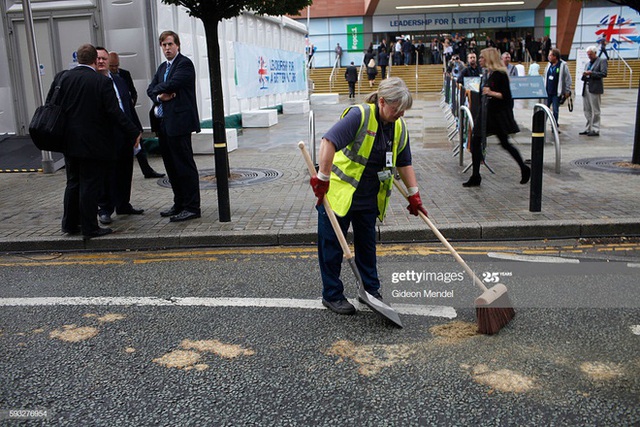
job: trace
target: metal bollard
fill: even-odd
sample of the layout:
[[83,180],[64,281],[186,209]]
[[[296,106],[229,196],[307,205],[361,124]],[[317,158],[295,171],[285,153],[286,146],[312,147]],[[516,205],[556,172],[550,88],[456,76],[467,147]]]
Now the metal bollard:
[[532,121],[532,137],[531,160],[530,196],[529,212],[541,212],[542,185],[545,131],[546,114],[544,110],[539,110],[534,113]]

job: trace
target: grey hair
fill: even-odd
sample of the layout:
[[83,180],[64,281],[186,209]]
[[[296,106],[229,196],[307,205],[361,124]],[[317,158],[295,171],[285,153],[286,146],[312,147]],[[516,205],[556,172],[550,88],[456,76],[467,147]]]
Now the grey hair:
[[590,46],[586,48],[586,52],[590,52],[597,53],[597,47],[595,46]]
[[383,98],[390,104],[397,104],[397,109],[400,111],[405,111],[411,108],[413,103],[412,96],[404,81],[398,77],[389,77],[389,78],[382,80],[377,91],[370,94],[365,98],[365,103],[377,103],[378,98]]

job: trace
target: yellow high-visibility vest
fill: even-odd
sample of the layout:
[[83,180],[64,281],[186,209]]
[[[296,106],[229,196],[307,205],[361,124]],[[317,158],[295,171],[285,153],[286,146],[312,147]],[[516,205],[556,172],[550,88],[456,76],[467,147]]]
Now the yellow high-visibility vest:
[[[341,118],[345,116],[351,108],[359,108],[361,112],[361,123],[354,140],[343,149],[336,152],[332,166],[329,189],[326,195],[335,213],[339,216],[345,216],[351,207],[353,196],[359,183],[371,153],[379,126],[375,116],[375,104],[363,104],[347,108],[343,113]],[[407,144],[408,138],[407,126],[403,118],[399,118],[394,124],[394,137],[392,147],[392,161],[394,171],[398,153],[403,151]],[[380,183],[380,188],[377,195],[378,217],[382,222],[387,209],[393,183],[393,176],[392,178]]]

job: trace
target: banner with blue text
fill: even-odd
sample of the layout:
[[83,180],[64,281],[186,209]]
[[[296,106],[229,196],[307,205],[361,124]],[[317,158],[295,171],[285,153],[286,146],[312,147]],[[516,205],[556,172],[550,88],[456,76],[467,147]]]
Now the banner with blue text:
[[241,98],[250,98],[273,94],[300,91],[306,90],[305,59],[303,54],[294,52],[275,49],[236,42],[234,48],[236,63],[236,97]]

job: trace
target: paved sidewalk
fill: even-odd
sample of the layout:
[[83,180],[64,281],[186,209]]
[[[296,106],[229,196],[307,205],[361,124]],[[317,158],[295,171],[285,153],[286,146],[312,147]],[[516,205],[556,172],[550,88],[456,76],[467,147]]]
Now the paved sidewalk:
[[[412,151],[423,200],[431,218],[445,236],[454,240],[540,238],[624,235],[640,235],[640,172],[609,165],[608,157],[629,161],[632,155],[637,90],[606,90],[602,104],[602,128],[600,137],[578,136],[585,123],[581,97],[575,98],[575,109],[571,114],[565,106],[560,111],[561,173],[556,175],[554,146],[548,142],[545,146],[542,211],[538,213],[529,212],[529,185],[520,185],[519,168],[493,137],[489,139],[487,162],[496,171],[494,176],[484,169],[482,187],[468,189],[461,186],[471,173],[463,174],[457,158],[453,157],[439,94],[420,94],[406,117],[410,130]],[[239,139],[239,148],[229,154],[232,175],[230,191],[231,222],[219,222],[212,155],[197,155],[196,160],[202,176],[202,219],[172,224],[158,213],[172,205],[172,191],[157,180],[144,179],[135,165],[132,200],[133,207],[146,209],[142,216],[113,216],[115,234],[85,242],[81,237],[64,235],[60,230],[65,173],[61,170],[52,175],[33,173],[0,175],[0,251],[116,250],[228,245],[312,244],[315,240],[316,218],[313,193],[309,187],[307,171],[297,146],[298,141],[308,139],[308,115],[279,115],[277,125],[267,129],[245,129]],[[379,225],[380,242],[393,242],[436,239],[421,220],[408,214],[401,196],[394,191],[385,223]],[[530,158],[533,101],[517,101],[515,114],[522,131],[514,137],[524,158]],[[318,140],[351,101],[344,95],[339,105],[313,105]],[[151,165],[158,171],[164,170],[160,157],[150,157]],[[212,139],[212,135],[198,135],[194,138]],[[581,163],[601,168],[597,170],[585,167]],[[467,152],[465,164],[471,160]]]

